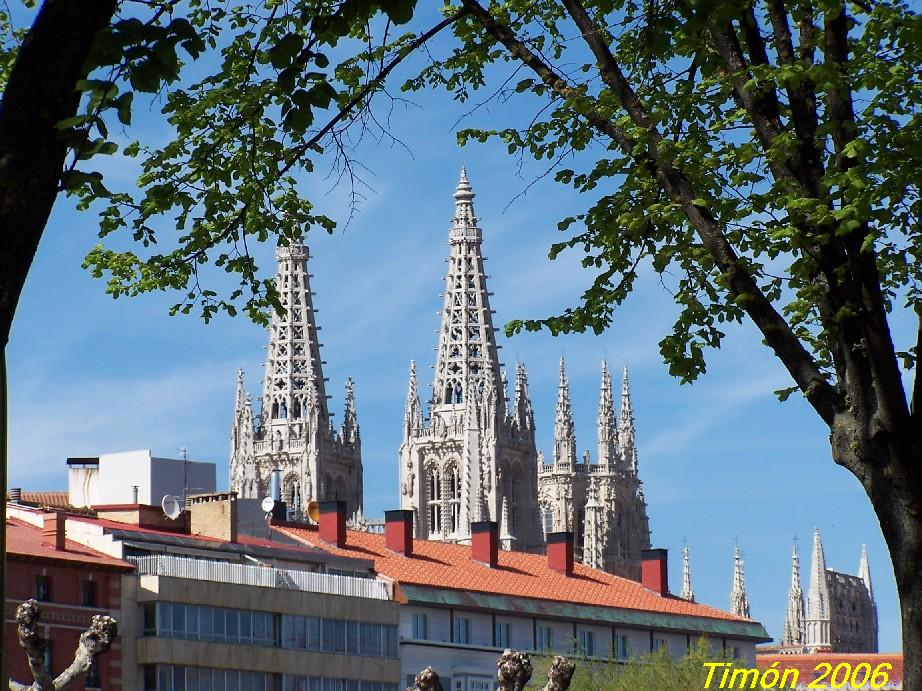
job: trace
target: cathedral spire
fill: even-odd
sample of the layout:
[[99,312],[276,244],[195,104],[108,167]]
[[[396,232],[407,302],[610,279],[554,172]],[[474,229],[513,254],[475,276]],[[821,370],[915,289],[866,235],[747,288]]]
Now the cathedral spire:
[[416,365],[415,360],[411,360],[409,372],[409,380],[404,419],[404,439],[408,438],[414,429],[421,429],[423,424],[416,372]]
[[799,555],[795,541],[792,553],[792,572],[787,609],[785,615],[781,643],[783,645],[795,646],[804,644],[804,598],[800,578]]
[[634,476],[638,473],[637,462],[637,454],[635,442],[635,436],[634,419],[630,391],[628,366],[625,366],[623,371],[619,435],[619,443],[629,470]]
[[[494,389],[500,388],[498,356],[481,249],[482,233],[473,209],[474,194],[463,167],[455,194],[455,210],[449,235],[450,252],[439,341],[434,388],[434,410],[452,410],[446,406],[461,406],[468,394],[477,397],[484,391],[486,378],[491,378]],[[464,390],[469,381],[471,385],[471,391]]]
[[343,442],[350,444],[357,444],[359,440],[359,428],[356,411],[354,387],[354,382],[350,376],[346,383],[345,408],[343,421],[340,432],[340,437]]
[[874,603],[874,596],[872,587],[870,570],[866,546],[863,543],[859,562],[858,575],[866,586],[868,594],[872,603]]
[[598,442],[599,446],[598,459],[598,465],[611,467],[617,464],[619,458],[618,447],[618,431],[613,402],[611,376],[607,366],[607,362],[603,359],[601,365],[601,375],[598,417]]
[[820,533],[817,527],[814,532],[813,547],[811,556],[810,579],[806,601],[805,644],[812,646],[828,646],[830,642],[830,611],[829,594],[824,553]]
[[520,432],[531,431],[534,429],[534,422],[533,413],[528,390],[527,372],[525,366],[521,363],[516,363],[515,391],[514,392],[514,411],[513,424]]
[[569,380],[566,373],[564,357],[560,357],[558,390],[555,419],[554,442],[554,465],[569,464],[569,470],[575,473],[576,453],[575,431],[570,398]]
[[682,590],[679,597],[690,602],[694,602],[694,594],[691,583],[689,553],[689,549],[686,543],[683,549],[683,583]]
[[734,560],[734,564],[733,583],[730,595],[730,609],[731,613],[737,616],[745,618],[750,618],[750,609],[747,597],[745,592],[744,571],[744,563],[740,555],[739,545],[735,547]]

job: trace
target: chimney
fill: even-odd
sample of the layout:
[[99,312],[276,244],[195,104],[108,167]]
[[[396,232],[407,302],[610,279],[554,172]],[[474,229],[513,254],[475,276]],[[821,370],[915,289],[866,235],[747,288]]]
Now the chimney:
[[22,499],[22,489],[17,487],[13,487],[15,488],[11,488],[9,493],[11,502],[20,502]]
[[494,521],[471,522],[471,533],[472,559],[491,568],[496,568],[498,561],[499,533],[498,523]]
[[65,534],[66,518],[64,514],[60,512],[48,512],[43,514],[43,524],[42,535],[44,544],[51,546],[56,550],[62,551],[66,549],[65,542]]
[[645,587],[656,592],[661,595],[667,595],[669,591],[668,586],[667,549],[649,549],[647,550],[642,550],[641,583]]
[[139,485],[131,485],[131,504],[139,504]]
[[568,577],[573,575],[574,553],[574,532],[556,532],[547,534],[547,555],[549,568]]
[[280,476],[281,472],[279,468],[274,468],[270,474],[270,497],[276,502],[280,502],[281,500]]
[[210,537],[230,542],[236,542],[238,531],[238,515],[237,496],[236,492],[195,495],[187,497],[190,534]]
[[320,515],[319,526],[319,535],[322,540],[336,547],[343,547],[346,543],[346,502],[339,500],[319,501],[319,511]]
[[387,548],[406,557],[411,557],[413,553],[413,533],[414,515],[412,510],[391,510],[385,512],[385,535]]

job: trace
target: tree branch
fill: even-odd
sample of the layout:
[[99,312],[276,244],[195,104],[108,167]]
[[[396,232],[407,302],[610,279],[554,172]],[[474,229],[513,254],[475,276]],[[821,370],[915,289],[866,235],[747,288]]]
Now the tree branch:
[[53,681],[44,664],[44,656],[48,643],[39,630],[39,624],[41,613],[38,603],[31,599],[18,606],[16,613],[17,632],[20,644],[25,650],[29,667],[34,680],[32,688],[38,691],[53,691]]
[[[614,92],[634,123],[642,127],[649,138],[649,145],[644,149],[593,107],[584,108],[585,116],[591,125],[612,137],[621,150],[656,180],[683,211],[717,266],[723,273],[731,295],[738,301],[762,333],[766,341],[785,366],[807,399],[826,423],[831,425],[843,401],[822,373],[813,358],[761,290],[748,270],[743,266],[719,225],[684,173],[660,156],[657,144],[661,141],[661,135],[625,78],[601,33],[578,0],[562,0],[596,58],[603,81]],[[512,55],[526,64],[556,93],[566,99],[577,99],[581,95],[531,51],[505,26],[496,21],[476,0],[463,0],[464,5],[491,36],[503,44]]]
[[105,615],[96,615],[92,618],[90,628],[81,634],[73,662],[54,681],[54,691],[59,691],[78,677],[88,672],[97,656],[109,650],[117,634],[117,625],[114,619]]

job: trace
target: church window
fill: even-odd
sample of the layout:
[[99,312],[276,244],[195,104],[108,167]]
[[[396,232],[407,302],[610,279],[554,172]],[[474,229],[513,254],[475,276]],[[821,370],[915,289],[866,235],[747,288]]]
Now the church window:
[[548,507],[542,508],[542,518],[545,535],[554,532],[554,513],[552,509]]
[[271,412],[271,418],[274,419],[278,418],[279,413],[279,409],[278,402],[276,401],[272,403]]
[[428,487],[429,531],[431,536],[436,535],[441,535],[442,531],[442,482],[441,473],[439,469],[432,467],[429,472]]
[[293,407],[292,416],[293,418],[297,419],[301,417],[301,404],[299,400],[295,400]]
[[287,404],[284,402],[282,402],[279,408],[279,416],[282,420],[287,418]]
[[453,466],[450,470],[449,481],[449,499],[451,515],[451,533],[457,533],[460,527],[461,488],[460,475],[457,466]]

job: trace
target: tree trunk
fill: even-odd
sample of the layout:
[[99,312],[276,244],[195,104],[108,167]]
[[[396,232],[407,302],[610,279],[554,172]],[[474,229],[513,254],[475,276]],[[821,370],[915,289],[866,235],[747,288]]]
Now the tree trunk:
[[[15,312],[24,284],[57,195],[68,149],[63,133],[55,126],[63,120],[77,115],[81,94],[75,90],[77,82],[87,76],[85,67],[93,41],[98,33],[111,23],[118,0],[45,0],[19,52],[0,100],[0,351],[5,353]],[[0,515],[5,515],[6,481],[6,385],[4,360],[0,385],[0,442],[3,446],[0,477]],[[5,540],[0,540],[0,606],[5,602]],[[0,688],[7,688],[5,661],[9,654],[0,635]]]
[[110,24],[118,0],[45,0],[21,48],[0,102],[0,254],[0,348],[7,343],[16,307],[27,275],[59,189],[61,176],[68,150],[65,133],[55,127],[58,123],[77,114],[81,95],[75,88],[79,80],[86,78],[86,65],[93,41],[98,33]]

